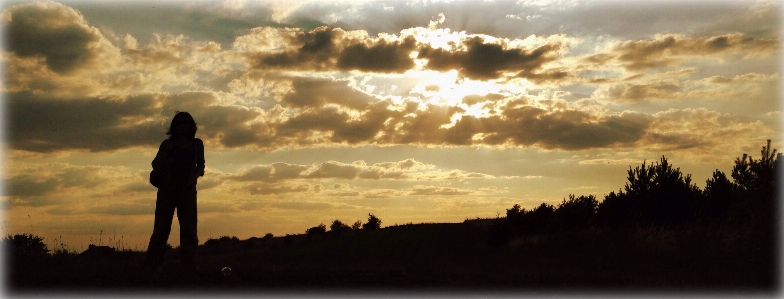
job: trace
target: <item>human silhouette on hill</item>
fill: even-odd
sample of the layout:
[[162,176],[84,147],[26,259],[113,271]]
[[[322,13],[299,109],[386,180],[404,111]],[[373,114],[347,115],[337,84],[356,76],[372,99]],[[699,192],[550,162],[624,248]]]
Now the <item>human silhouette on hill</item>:
[[195,121],[189,113],[178,111],[172,121],[169,130],[165,133],[170,136],[162,142],[152,164],[154,170],[160,170],[165,174],[161,183],[156,184],[159,188],[157,194],[154,228],[146,254],[145,262],[156,270],[161,266],[171,228],[175,208],[180,227],[180,250],[182,266],[188,269],[196,269],[195,264],[198,244],[197,227],[197,193],[196,188],[197,178],[204,175],[204,148],[202,140],[194,137],[197,130]]

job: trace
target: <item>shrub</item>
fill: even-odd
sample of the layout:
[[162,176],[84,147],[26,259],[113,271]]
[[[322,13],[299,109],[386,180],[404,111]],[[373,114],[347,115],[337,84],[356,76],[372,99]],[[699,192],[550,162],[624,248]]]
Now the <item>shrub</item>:
[[334,220],[330,226],[330,231],[337,233],[339,233],[342,231],[346,230],[351,229],[349,226],[343,223],[339,220]]
[[536,234],[548,232],[552,232],[553,222],[555,217],[555,211],[553,206],[543,202],[542,204],[534,209],[527,213],[526,232]]
[[356,230],[357,230],[361,229],[362,225],[362,224],[361,220],[358,220],[352,224],[351,229]]
[[216,239],[214,238],[210,238],[206,241],[205,241],[204,245],[209,246],[229,246],[235,244],[237,244],[241,241],[235,236],[231,237],[227,236],[222,236]]
[[584,228],[590,226],[595,222],[595,214],[598,207],[598,202],[593,195],[575,197],[574,195],[569,195],[569,200],[564,199],[555,211],[555,215],[565,230],[572,230],[580,227]]
[[381,220],[374,215],[372,214],[367,214],[369,215],[367,223],[363,224],[362,223],[362,228],[365,229],[377,229],[381,227]]
[[240,247],[242,245],[239,239],[235,236],[222,236],[218,238],[210,238],[204,242],[203,246],[200,250],[201,253],[208,254],[216,254],[229,252]]
[[3,238],[2,242],[8,252],[11,253],[14,258],[28,258],[46,256],[49,252],[49,250],[43,242],[43,238],[29,234],[17,234],[12,236],[8,235]]
[[326,226],[322,223],[317,226],[309,228],[306,231],[306,233],[309,238],[314,235],[318,235],[322,234],[326,232]]

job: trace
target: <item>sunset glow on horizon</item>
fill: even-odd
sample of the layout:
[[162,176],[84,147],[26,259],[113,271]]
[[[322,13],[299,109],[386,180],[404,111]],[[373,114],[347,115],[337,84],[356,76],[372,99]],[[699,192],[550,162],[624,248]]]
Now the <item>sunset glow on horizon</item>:
[[[776,1],[675,2],[547,1],[228,1],[141,2],[45,1],[6,2],[3,7],[5,135],[3,234],[30,233],[44,237],[51,250],[59,242],[78,252],[91,243],[145,250],[152,231],[156,189],[148,183],[151,162],[176,111],[189,111],[198,125],[197,137],[205,141],[206,172],[197,184],[200,243],[219,236],[255,237],[301,233],[320,223],[366,221],[369,212],[382,219],[382,227],[404,223],[449,222],[501,216],[516,203],[529,210],[543,202],[556,205],[570,195],[595,195],[598,199],[625,186],[627,169],[665,157],[702,188],[715,169],[730,173],[734,159],[746,153],[756,158],[768,139],[782,151],[779,87],[781,4]],[[178,224],[174,221],[169,243],[178,246]]]

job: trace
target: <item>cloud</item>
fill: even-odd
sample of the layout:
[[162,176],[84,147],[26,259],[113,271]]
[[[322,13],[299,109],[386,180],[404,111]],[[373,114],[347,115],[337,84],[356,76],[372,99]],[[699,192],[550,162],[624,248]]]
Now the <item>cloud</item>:
[[676,65],[689,58],[698,58],[715,56],[726,53],[742,53],[748,56],[771,54],[778,49],[778,41],[773,39],[755,38],[739,33],[733,33],[706,37],[698,37],[690,38],[675,34],[657,35],[654,39],[622,41],[615,43],[608,53],[600,53],[587,56],[584,61],[596,64],[606,64],[610,62],[617,62],[628,71],[635,71]]
[[457,119],[453,126],[446,128],[441,127],[450,123],[451,115],[458,112],[448,112],[446,108],[431,109],[410,120],[406,120],[401,127],[406,134],[397,135],[396,143],[446,144],[461,145],[492,145],[537,146],[550,149],[557,148],[571,150],[601,147],[628,146],[641,138],[648,126],[649,121],[645,115],[640,113],[622,113],[618,115],[599,116],[576,110],[549,111],[542,108],[525,105],[519,106],[514,102],[509,102],[501,108],[501,114],[487,117],[477,117],[469,115],[463,115]]
[[337,104],[349,108],[359,110],[363,110],[372,106],[378,99],[370,95],[364,93],[350,86],[345,82],[311,79],[297,79],[291,82],[290,90],[281,91],[285,93],[281,98],[281,102],[287,104],[288,107],[305,108],[320,108],[327,104]]
[[9,130],[9,139],[12,148],[38,152],[47,152],[76,149],[94,151],[107,151],[139,146],[148,147],[157,147],[160,142],[167,137],[165,133],[175,111],[187,111],[193,115],[200,127],[199,136],[203,138],[214,139],[225,146],[238,147],[250,144],[256,144],[262,147],[271,142],[264,134],[264,124],[250,122],[264,114],[257,109],[235,106],[219,106],[215,95],[211,93],[192,92],[176,94],[145,94],[122,97],[91,97],[75,99],[55,99],[27,92],[8,94],[7,100],[10,113]]
[[327,27],[320,27],[308,32],[301,30],[290,32],[287,41],[290,45],[285,48],[295,48],[292,50],[276,53],[260,53],[251,57],[255,62],[253,67],[267,69],[294,69],[320,71],[334,69],[335,59],[339,52],[338,44],[345,31],[339,28],[331,29]]
[[[490,94],[488,103],[495,114],[479,117],[467,114],[464,108],[429,104],[423,107],[413,101],[404,102],[401,109],[389,100],[368,99],[365,105],[354,105],[358,110],[327,104],[319,108],[293,109],[276,106],[266,110],[235,105],[227,106],[218,104],[219,93],[200,92],[147,94],[123,97],[97,97],[78,99],[53,99],[24,92],[9,94],[8,100],[11,113],[9,138],[12,148],[38,152],[48,152],[75,149],[94,151],[105,151],[131,147],[155,147],[166,137],[164,133],[175,111],[187,111],[193,115],[199,127],[198,136],[206,140],[208,146],[234,148],[249,146],[267,150],[295,146],[303,147],[330,144],[364,144],[387,145],[397,144],[452,145],[535,146],[551,149],[580,149],[602,147],[627,146],[639,139],[649,126],[645,114],[635,113],[608,114],[603,112],[583,112],[578,105],[546,108],[545,101],[522,101],[511,98],[500,100]],[[348,83],[336,81],[334,90],[340,90]],[[316,89],[330,90],[334,88],[324,84]]]
[[[523,78],[534,83],[565,82],[578,73],[564,66],[568,37],[558,36],[511,39],[432,28],[406,28],[396,35],[321,26],[314,29],[257,27],[236,38],[231,50],[222,50],[220,44],[210,41],[191,42],[186,35],[157,35],[145,46],[129,35],[116,37],[125,44],[122,52],[130,69],[96,80],[82,80],[102,82],[115,87],[88,95],[72,96],[53,95],[45,90],[60,90],[55,86],[7,93],[10,115],[9,136],[10,148],[45,153],[70,150],[109,151],[132,147],[155,147],[159,143],[174,111],[189,111],[199,124],[199,135],[212,148],[252,148],[266,151],[287,148],[327,146],[392,145],[402,144],[435,146],[472,145],[531,147],[571,150],[633,146],[651,132],[651,116],[640,112],[611,112],[608,107],[596,105],[579,106],[580,102],[549,106],[548,101],[559,101],[565,90],[542,91],[538,97],[516,88],[516,82],[495,79]],[[577,58],[593,67],[604,64],[635,70],[674,65],[695,57],[720,57],[725,54],[771,53],[778,48],[777,40],[752,37],[741,32],[700,37],[686,37],[678,34],[658,35],[651,39],[610,42],[605,51]],[[601,85],[595,92],[598,97],[629,104],[649,99],[698,98],[707,96],[704,86],[761,81],[765,75],[713,76],[699,82],[673,78],[676,74],[650,74],[641,71],[622,82]],[[409,70],[457,71],[457,80],[484,80],[483,84],[506,84],[485,95],[459,95],[462,103],[433,104],[424,93],[403,89],[394,96],[372,91],[374,87],[393,89],[399,86],[384,86],[390,73],[398,78]],[[106,40],[74,10],[56,3],[15,5],[6,11],[6,22],[26,22],[48,14],[100,41]],[[44,44],[38,44],[30,59],[48,60]],[[429,85],[421,88],[435,95],[449,92],[445,86]],[[344,173],[346,176],[381,178],[380,172]],[[54,25],[47,21],[32,28],[14,29],[44,32]],[[13,60],[13,66],[20,75],[29,61]],[[454,21],[447,12],[436,22],[443,25]],[[147,86],[157,92],[136,92],[139,86]],[[24,84],[44,86],[49,83],[32,80]],[[373,79],[376,85],[357,83]],[[694,74],[699,70],[691,69],[684,72]]]
[[247,186],[247,191],[252,195],[277,195],[291,193],[297,193],[308,192],[312,187],[308,184],[279,184],[259,183],[255,183]]
[[649,99],[664,99],[679,98],[678,93],[682,91],[682,89],[679,82],[671,81],[661,81],[659,82],[653,82],[646,84],[632,84],[626,83],[613,85],[608,88],[607,92],[607,96],[616,102],[634,102]]
[[[320,27],[307,32],[302,30],[261,28],[253,30],[251,34],[239,37],[235,47],[250,51],[248,55],[255,69],[307,70],[312,71],[349,71],[354,70],[373,73],[403,73],[416,67],[412,53],[418,53],[416,58],[426,60],[425,68],[440,71],[458,70],[460,75],[468,78],[484,80],[502,78],[505,73],[537,82],[541,82],[564,79],[569,75],[565,70],[543,70],[543,65],[559,58],[563,47],[557,43],[548,43],[531,50],[512,47],[503,41],[486,42],[484,38],[477,36],[464,36],[460,38],[460,44],[451,48],[433,47],[432,42],[410,35],[414,32],[402,33],[400,37],[392,37],[380,34],[376,37],[369,37],[365,31],[345,31],[339,28]],[[285,44],[273,47],[267,42],[259,42],[259,36],[270,36]]]
[[15,176],[7,180],[5,184],[8,188],[7,195],[19,197],[38,196],[50,194],[58,188],[61,184],[59,179],[51,177],[43,179],[24,174],[22,175]]
[[386,73],[402,73],[414,67],[414,63],[409,54],[415,49],[416,41],[413,37],[409,36],[401,41],[388,42],[382,39],[370,45],[363,43],[354,44],[346,47],[340,54],[337,63],[337,67],[342,70],[358,70],[367,72]]
[[[439,170],[435,165],[422,163],[413,159],[407,159],[402,161],[392,162],[384,162],[368,165],[362,160],[351,163],[343,163],[335,161],[329,161],[307,165],[301,164],[276,163],[255,166],[228,177],[231,180],[242,182],[256,182],[275,183],[284,181],[322,179],[355,180],[408,180],[412,181],[425,180],[447,180],[484,179],[495,179],[493,175],[455,170]],[[336,183],[330,188],[337,190],[347,189],[347,185]]]
[[[449,50],[424,46],[419,51],[418,58],[427,60],[426,68],[441,71],[458,70],[460,74],[468,78],[484,80],[501,78],[504,72],[514,72],[519,77],[535,80],[543,79],[546,75],[534,73],[546,63],[555,60],[559,57],[560,45],[554,44],[547,44],[529,51],[522,49],[510,48],[502,43],[488,43],[480,37],[472,37],[462,41],[463,50]],[[552,78],[558,77],[551,75]]]
[[374,199],[383,198],[388,198],[400,196],[404,194],[402,191],[393,189],[374,189],[368,191],[362,192],[361,196],[364,198]]
[[18,197],[49,195],[58,192],[71,188],[86,189],[93,189],[103,185],[107,185],[107,179],[118,180],[126,180],[133,179],[133,175],[128,174],[123,167],[117,167],[90,165],[84,166],[76,166],[63,163],[50,163],[43,166],[29,167],[13,170],[5,183],[9,186],[8,195]]
[[278,202],[270,203],[269,206],[274,208],[292,210],[317,210],[321,211],[329,209],[352,209],[355,207],[348,205],[336,203],[322,202],[293,201],[289,202]]
[[89,26],[83,16],[75,10],[55,2],[37,2],[12,6],[4,11],[4,22],[7,29],[7,36],[8,50],[20,57],[38,57],[43,58],[47,67],[58,74],[68,74],[78,69],[90,66],[100,54],[103,37],[97,29]]
[[[771,129],[765,127],[760,120],[745,122],[729,114],[724,114],[704,108],[688,108],[684,109],[672,109],[652,114],[651,129],[640,143],[659,151],[670,150],[690,150],[705,153],[720,150],[716,147],[737,146],[737,143],[745,142],[749,138],[760,138],[772,133]],[[725,142],[731,140],[736,142]]]
[[93,151],[111,150],[134,146],[151,146],[161,141],[162,123],[154,119],[144,119],[143,117],[156,115],[155,105],[156,99],[150,96],[140,96],[125,98],[94,98],[67,100],[52,100],[47,97],[23,92],[7,94],[8,109],[10,116],[8,137],[12,148],[38,152],[47,152],[72,149],[85,149]]
[[418,185],[413,187],[409,194],[409,195],[424,196],[445,196],[466,195],[474,193],[474,191],[464,189],[448,187],[426,186],[422,185]]
[[155,200],[147,198],[135,200],[130,202],[112,203],[96,206],[86,209],[86,212],[90,214],[98,214],[121,215],[152,215],[155,211]]

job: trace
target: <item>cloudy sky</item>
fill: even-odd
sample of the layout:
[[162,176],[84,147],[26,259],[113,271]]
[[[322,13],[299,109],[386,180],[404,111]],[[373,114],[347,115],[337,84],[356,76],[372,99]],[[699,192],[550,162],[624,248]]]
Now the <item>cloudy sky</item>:
[[[619,1],[256,1],[218,1],[112,2],[4,2],[2,9],[4,79],[2,83],[4,105],[4,233],[32,233],[81,251],[91,242],[145,249],[152,228],[156,189],[147,182],[151,162],[175,111],[189,111],[199,125],[197,136],[206,142],[206,175],[198,182],[200,241],[227,235],[240,237],[302,233],[309,227],[338,219],[349,224],[372,213],[382,219],[382,225],[430,222],[460,222],[467,218],[500,216],[515,203],[529,209],[544,201],[555,205],[570,194],[603,196],[624,186],[627,168],[665,156],[702,188],[714,169],[730,172],[734,158],[748,152],[755,157],[768,138],[781,149],[779,90],[781,4],[776,1],[655,1],[645,4]],[[177,221],[169,243],[179,245]]]

